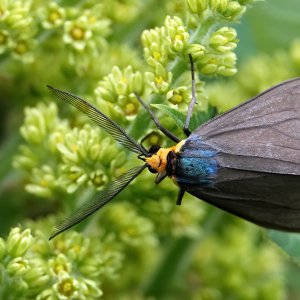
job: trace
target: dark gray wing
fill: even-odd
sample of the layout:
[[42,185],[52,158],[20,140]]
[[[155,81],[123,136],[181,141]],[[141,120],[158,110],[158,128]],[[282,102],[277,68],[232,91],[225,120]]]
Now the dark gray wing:
[[269,228],[282,230],[300,232],[300,177],[298,176],[237,170],[224,168],[220,170],[217,176],[216,181],[213,187],[188,186],[184,187],[186,191],[199,198],[207,202],[228,212],[259,225]]
[[282,83],[269,89],[243,104],[213,119],[195,130],[192,135],[201,136],[204,141],[215,148],[219,150],[217,157],[220,166],[228,168],[284,174],[300,175],[300,78],[296,78]]

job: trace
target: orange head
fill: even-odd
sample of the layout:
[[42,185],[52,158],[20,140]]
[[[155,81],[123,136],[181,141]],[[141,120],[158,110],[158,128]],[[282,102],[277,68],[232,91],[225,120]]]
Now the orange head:
[[149,167],[150,171],[154,173],[158,173],[159,175],[163,175],[166,173],[167,161],[167,157],[168,155],[171,151],[175,153],[175,154],[179,152],[182,145],[184,144],[185,140],[182,140],[182,141],[175,145],[171,147],[167,148],[160,148],[154,153],[150,156],[145,158],[145,160]]

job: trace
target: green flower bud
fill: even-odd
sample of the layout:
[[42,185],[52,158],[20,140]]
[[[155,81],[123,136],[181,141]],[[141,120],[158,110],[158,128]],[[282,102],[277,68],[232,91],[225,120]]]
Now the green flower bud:
[[246,6],[241,5],[238,1],[230,1],[227,6],[227,8],[224,12],[223,14],[225,18],[232,21],[234,20],[238,20],[246,10],[247,9]]
[[218,74],[225,76],[231,76],[235,74],[237,70],[236,70],[235,66],[236,62],[236,57],[235,53],[229,52],[229,53],[222,55],[221,55],[219,59]]
[[118,110],[122,112],[127,117],[135,117],[138,111],[139,105],[135,97],[134,93],[142,94],[144,90],[144,82],[142,74],[139,72],[133,72],[132,66],[127,66],[123,72],[118,67],[114,67],[109,75],[99,82],[99,86],[96,88],[95,92],[99,100],[104,100],[115,103]]
[[222,75],[223,76],[229,77],[235,75],[237,73],[237,69],[235,68],[227,68],[223,66],[222,66],[218,68],[218,74]]
[[33,241],[33,238],[31,234],[30,229],[27,229],[21,232],[20,228],[16,227],[11,230],[7,239],[7,253],[13,257],[19,257],[23,255],[28,250],[31,245]]
[[15,168],[27,170],[31,170],[35,167],[37,162],[34,154],[30,149],[28,146],[22,145],[19,148],[21,154],[15,157],[13,163],[13,165]]
[[189,10],[193,13],[201,15],[199,14],[201,14],[207,9],[208,5],[208,0],[186,0],[186,1],[188,5]]
[[80,288],[83,294],[88,296],[89,298],[93,297],[91,298],[97,299],[103,295],[103,294],[102,290],[99,289],[96,283],[96,282],[93,281],[88,279],[83,279],[80,283]]
[[23,28],[25,30],[30,26],[33,21],[33,19],[30,13],[32,9],[32,0],[30,0],[25,2],[21,1],[6,1],[0,4],[1,5],[0,9],[4,12],[1,15],[2,21],[6,23],[12,28],[19,29]]
[[45,289],[47,290],[43,290],[37,297],[37,300],[56,300],[58,299],[56,295],[55,296],[52,289]]
[[156,27],[158,28],[143,31],[141,38],[144,48],[144,53],[147,63],[153,67],[155,67],[156,63],[158,62],[164,65],[166,64],[167,60],[168,53],[167,48],[165,44],[165,29],[164,27],[160,28]]
[[[78,161],[78,148],[77,141],[74,139],[73,138],[73,136],[71,133],[66,135],[66,141],[65,139],[66,144],[58,144],[57,147],[58,149],[64,157],[64,159],[69,161],[76,162]],[[73,140],[73,144],[71,140],[70,142],[71,139],[73,139]]]
[[10,261],[7,266],[7,271],[9,275],[14,276],[21,276],[25,274],[27,272],[29,268],[28,261],[24,259],[21,257],[16,257]]
[[209,40],[210,46],[211,47],[218,52],[222,53],[226,53],[232,51],[237,46],[236,43],[237,42],[236,37],[236,33],[235,29],[226,27],[223,27],[217,31],[213,33]]
[[218,65],[213,63],[209,63],[211,64],[207,64],[200,68],[200,72],[204,74],[205,75],[212,75],[216,73],[218,68]]
[[190,44],[188,47],[188,51],[192,56],[193,60],[196,61],[204,55],[205,51],[205,47],[199,44]]
[[25,275],[24,278],[32,290],[33,289],[38,289],[42,288],[43,289],[50,280],[50,275],[49,277],[47,265],[43,260],[39,259],[33,259],[29,262],[30,267],[28,271]]
[[25,140],[31,143],[42,143],[45,139],[48,132],[52,130],[57,124],[57,108],[55,104],[51,103],[47,106],[42,103],[38,103],[37,107],[31,108],[25,108],[25,119],[24,124],[21,128],[20,131],[22,135]]
[[209,5],[211,10],[216,11],[217,11],[221,14],[227,9],[228,3],[228,2],[232,0],[209,0]]
[[94,256],[93,258],[89,258],[85,259],[84,264],[80,267],[80,271],[84,274],[86,274],[91,277],[94,278],[98,276],[104,272],[103,268],[103,260],[99,257],[98,256],[95,260]]
[[47,198],[52,196],[52,192],[56,185],[56,178],[52,168],[50,166],[44,165],[40,168],[34,168],[32,171],[31,183],[27,184],[25,187],[26,191],[33,194],[37,195],[41,197],[47,197]]

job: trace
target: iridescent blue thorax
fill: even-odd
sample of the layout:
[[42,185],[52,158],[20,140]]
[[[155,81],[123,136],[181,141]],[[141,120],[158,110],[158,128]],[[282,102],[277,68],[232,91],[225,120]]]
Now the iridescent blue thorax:
[[180,149],[176,154],[173,159],[172,168],[172,177],[178,184],[201,185],[209,186],[213,185],[213,181],[216,175],[218,167],[216,159],[217,150],[213,148],[209,145],[203,141],[202,141],[200,137],[193,135],[191,135],[185,142]]

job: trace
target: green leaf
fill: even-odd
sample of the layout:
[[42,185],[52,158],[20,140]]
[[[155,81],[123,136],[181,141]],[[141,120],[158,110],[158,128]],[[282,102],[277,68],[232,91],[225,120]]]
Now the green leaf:
[[160,104],[151,104],[151,106],[157,108],[163,112],[168,115],[173,119],[180,129],[184,128],[184,124],[186,116],[181,112],[176,109],[166,105]]
[[[190,123],[189,130],[193,131],[202,124],[206,122],[216,115],[216,109],[213,107],[209,107],[207,112],[199,111],[194,113],[191,118]],[[185,114],[178,110],[169,106],[161,104],[151,104],[151,107],[152,106],[159,109],[173,119],[180,129],[183,129],[186,117],[186,114]]]
[[296,233],[290,233],[277,231],[273,230],[269,230],[268,233],[268,237],[290,256],[297,261],[300,262],[300,234]]

